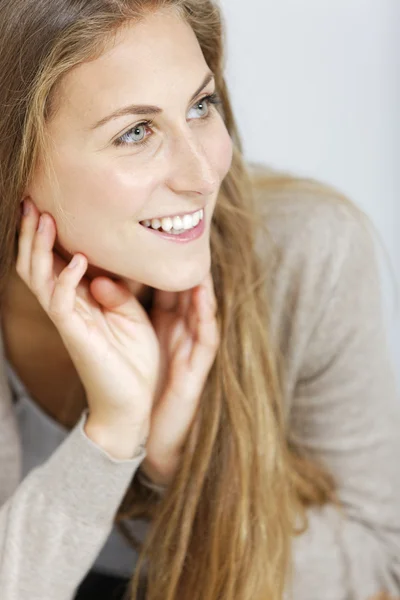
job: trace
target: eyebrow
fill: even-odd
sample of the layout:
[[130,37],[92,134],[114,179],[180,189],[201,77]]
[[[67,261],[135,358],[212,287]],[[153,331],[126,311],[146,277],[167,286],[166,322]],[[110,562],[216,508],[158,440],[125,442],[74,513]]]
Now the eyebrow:
[[[153,115],[160,114],[164,111],[157,106],[151,105],[129,105],[119,109],[107,116],[102,118],[92,126],[90,128],[91,131],[102,126],[109,121],[123,116],[136,114],[137,115]],[[192,96],[189,102],[192,102],[214,77],[214,74],[210,70],[206,75],[202,83]]]

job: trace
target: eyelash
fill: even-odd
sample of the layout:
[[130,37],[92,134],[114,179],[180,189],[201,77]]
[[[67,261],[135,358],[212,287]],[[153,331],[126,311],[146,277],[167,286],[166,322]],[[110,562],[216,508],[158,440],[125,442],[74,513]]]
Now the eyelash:
[[[140,142],[126,142],[122,139],[139,127],[143,126],[150,127],[154,124],[154,120],[150,119],[139,123],[127,131],[121,136],[113,142],[114,146],[118,147],[129,146],[135,146],[135,147],[147,145],[150,141],[151,136],[147,136]],[[221,99],[218,93],[214,93],[206,96],[201,99],[197,102],[195,106],[197,106],[202,103],[206,102],[210,105],[217,105],[222,103]],[[204,121],[211,117],[212,115],[211,111],[209,111],[206,116],[200,119]]]

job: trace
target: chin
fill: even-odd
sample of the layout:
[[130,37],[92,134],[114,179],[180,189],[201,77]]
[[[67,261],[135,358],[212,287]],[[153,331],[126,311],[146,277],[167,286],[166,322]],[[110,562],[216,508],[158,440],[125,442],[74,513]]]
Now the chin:
[[173,292],[181,292],[195,287],[202,283],[209,273],[211,265],[211,257],[208,255],[208,259],[201,262],[201,264],[197,263],[190,270],[189,268],[181,269],[177,268],[173,275],[169,274],[164,277],[159,273],[154,276],[151,281],[144,282],[148,285],[158,290]]

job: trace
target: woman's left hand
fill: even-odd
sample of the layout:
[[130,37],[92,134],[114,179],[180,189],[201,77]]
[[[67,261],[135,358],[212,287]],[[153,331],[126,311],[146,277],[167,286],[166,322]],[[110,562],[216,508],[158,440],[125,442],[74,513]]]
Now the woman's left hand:
[[184,443],[193,424],[201,395],[210,370],[214,362],[219,345],[219,330],[216,317],[217,305],[210,271],[203,282],[195,288],[182,292],[167,292],[155,289],[152,311],[149,315],[160,343],[161,361],[157,391],[151,417],[150,432],[146,445],[147,455],[139,469],[156,485],[167,486],[172,479],[178,467]]

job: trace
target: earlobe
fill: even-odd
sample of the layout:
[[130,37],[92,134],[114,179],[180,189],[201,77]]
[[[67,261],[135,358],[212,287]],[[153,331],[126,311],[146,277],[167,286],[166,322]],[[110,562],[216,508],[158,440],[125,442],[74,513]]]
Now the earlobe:
[[21,215],[23,215],[25,199],[26,200],[30,199],[29,198],[29,196],[24,194],[21,200],[20,201],[20,211]]
[[22,195],[22,199],[21,197],[20,204],[21,208],[23,207],[25,199],[26,200],[31,200],[31,197],[28,191],[29,190],[24,190],[23,194]]
[[20,217],[17,224],[17,233],[19,233],[21,225],[21,220],[24,214],[25,206],[25,200],[27,200],[31,198],[29,196],[24,194],[22,200],[21,200],[19,205],[20,211]]

